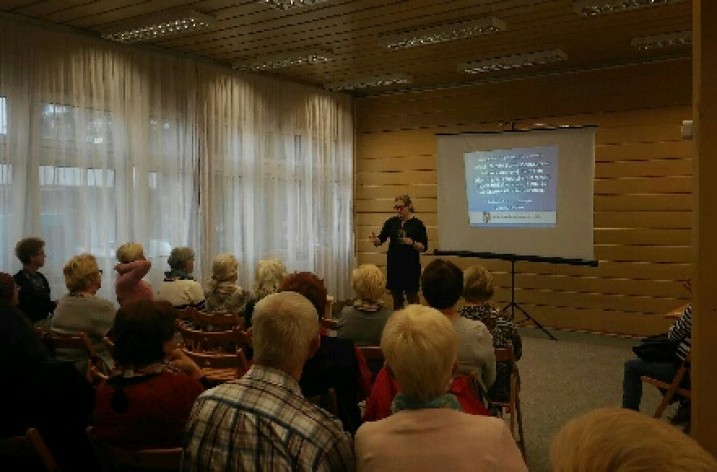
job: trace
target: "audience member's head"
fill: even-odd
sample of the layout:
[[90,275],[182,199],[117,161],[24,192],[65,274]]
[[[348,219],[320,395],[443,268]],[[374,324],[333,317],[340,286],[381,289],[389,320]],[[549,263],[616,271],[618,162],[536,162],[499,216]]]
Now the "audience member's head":
[[423,295],[429,305],[434,308],[441,310],[448,309],[456,305],[463,293],[463,272],[456,265],[449,261],[441,259],[435,259],[426,266],[421,277],[421,284]]
[[65,283],[70,293],[81,292],[88,292],[95,293],[101,286],[101,272],[97,264],[95,257],[90,254],[84,253],[75,256],[68,261],[63,268],[63,272],[65,279]]
[[717,461],[696,442],[672,426],[664,422],[631,410],[618,408],[606,408],[593,411],[572,420],[563,426],[553,439],[550,451],[550,459],[553,472],[658,472],[679,471],[704,472],[717,470]]
[[286,276],[279,287],[279,292],[284,292],[289,291],[299,293],[308,299],[314,306],[320,318],[324,315],[327,302],[327,290],[322,280],[314,274],[310,272],[296,272]]
[[21,240],[16,244],[15,251],[16,256],[24,266],[34,265],[38,268],[44,265],[45,254],[44,253],[45,241],[39,238],[33,237],[28,237]]
[[175,346],[173,342],[177,312],[169,302],[163,301],[139,300],[122,305],[116,313],[112,335],[114,346],[113,357],[118,365],[124,368],[139,368],[163,361],[166,353],[170,352]]
[[183,271],[189,274],[193,272],[194,268],[195,254],[192,248],[186,247],[177,247],[173,248],[167,261],[172,271]]
[[239,262],[233,254],[227,253],[217,254],[213,261],[212,268],[212,280],[218,282],[236,282],[238,277]]
[[20,310],[4,301],[0,301],[0,376],[8,382],[13,383],[12,376],[17,375],[24,375],[41,362],[47,358],[47,353],[37,333],[29,321]]
[[286,266],[282,262],[277,259],[268,259],[264,260],[260,260],[256,267],[255,273],[254,290],[254,298],[258,300],[277,291],[287,273]]
[[0,272],[0,302],[4,302],[12,306],[16,306],[18,302],[18,296],[16,286],[13,277],[9,274]]
[[117,260],[121,263],[128,263],[145,258],[143,246],[141,244],[134,242],[130,242],[120,245],[116,252],[116,256]]
[[255,307],[252,319],[252,339],[254,351],[254,362],[258,364],[279,369],[289,373],[299,371],[306,361],[313,355],[319,344],[319,326],[317,312],[313,305],[302,295],[292,292],[283,292],[269,295],[260,301]]
[[382,271],[375,264],[364,264],[353,270],[352,275],[352,286],[358,299],[373,302],[380,301],[385,292],[385,278]]
[[420,305],[410,305],[404,309],[394,313],[389,319],[383,331],[381,342],[381,347],[388,367],[400,385],[404,394],[410,399],[420,402],[427,402],[447,392],[457,360],[458,340],[456,332],[448,318],[435,309]]
[[493,278],[489,271],[480,265],[477,265],[464,270],[464,291],[463,295],[466,301],[472,303],[478,303],[487,301],[492,298],[495,288]]

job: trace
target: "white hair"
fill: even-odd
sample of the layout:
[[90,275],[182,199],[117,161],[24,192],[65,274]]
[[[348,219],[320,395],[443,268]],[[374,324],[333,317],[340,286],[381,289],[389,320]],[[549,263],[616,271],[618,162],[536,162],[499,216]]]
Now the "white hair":
[[282,292],[268,295],[255,305],[252,320],[254,356],[255,363],[283,370],[288,372],[302,366],[311,355],[310,350],[312,341],[318,337],[319,331],[318,314],[312,303],[302,295],[294,292]]
[[387,364],[400,385],[404,394],[414,400],[425,402],[444,394],[448,389],[457,360],[458,344],[458,337],[452,324],[447,317],[435,309],[420,305],[409,305],[404,309],[394,313],[388,320],[382,333],[381,346]]
[[352,275],[352,286],[358,299],[376,302],[380,300],[385,292],[385,278],[382,271],[375,264],[364,264],[353,270]]
[[286,266],[279,259],[269,259],[265,260],[260,260],[256,268],[253,294],[254,298],[258,300],[268,295],[276,292],[281,284],[287,273]]
[[120,245],[116,251],[116,256],[117,260],[121,263],[128,263],[133,262],[141,258],[144,254],[143,246],[139,243],[133,242],[130,242]]

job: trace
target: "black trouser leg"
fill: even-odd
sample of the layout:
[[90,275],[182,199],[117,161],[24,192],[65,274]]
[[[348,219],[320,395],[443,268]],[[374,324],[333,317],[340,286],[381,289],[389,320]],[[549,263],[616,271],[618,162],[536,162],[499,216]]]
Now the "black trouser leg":
[[404,297],[403,290],[393,289],[392,288],[391,293],[393,300],[393,309],[394,311],[402,309],[404,305]]

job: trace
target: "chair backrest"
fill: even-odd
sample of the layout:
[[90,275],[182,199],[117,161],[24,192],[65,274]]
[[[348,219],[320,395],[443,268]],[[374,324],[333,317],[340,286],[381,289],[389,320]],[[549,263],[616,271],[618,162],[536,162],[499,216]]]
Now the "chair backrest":
[[243,321],[239,315],[227,313],[215,313],[198,310],[192,312],[191,317],[195,327],[201,330],[214,331],[230,330],[241,326]]
[[361,352],[372,375],[372,381],[375,380],[376,376],[383,366],[385,361],[385,358],[380,346],[357,346],[357,349]]
[[222,352],[233,353],[242,340],[238,328],[225,331],[204,331],[191,328],[183,323],[178,324],[180,333],[188,350],[196,352]]
[[95,434],[92,426],[87,428],[87,434],[95,450],[96,455],[106,472],[112,472],[126,468],[134,470],[179,471],[181,466],[182,448],[150,449],[130,449],[107,443],[97,438]]
[[97,354],[93,346],[86,333],[82,332],[75,334],[67,334],[50,331],[44,334],[44,342],[54,355],[58,349],[65,350],[73,350],[81,352],[83,357],[87,356],[87,363],[85,371],[85,376],[91,384],[94,380],[91,370],[94,366],[99,372],[106,373],[107,369],[105,363]]
[[249,364],[243,351],[241,348],[237,348],[235,353],[213,353],[190,351],[183,348],[183,352],[198,365],[203,369],[226,370],[230,369],[235,370],[235,374],[234,378],[241,378],[249,369]]
[[[25,458],[29,458],[36,457],[48,472],[55,472],[59,471],[59,467],[52,454],[46,445],[39,431],[34,428],[29,428],[24,436],[19,436],[0,439],[0,457]],[[2,459],[0,459],[0,464],[2,463]]]
[[514,367],[515,363],[515,359],[514,350],[512,345],[508,345],[507,347],[501,348],[494,348],[496,362],[510,362]]

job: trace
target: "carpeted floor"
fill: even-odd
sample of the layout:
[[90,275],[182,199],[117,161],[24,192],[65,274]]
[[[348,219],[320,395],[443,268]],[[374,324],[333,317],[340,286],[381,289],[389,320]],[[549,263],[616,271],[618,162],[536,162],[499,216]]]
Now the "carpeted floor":
[[[550,470],[548,456],[549,445],[553,436],[565,422],[574,417],[596,408],[621,405],[623,362],[633,356],[631,348],[637,340],[611,336],[566,332],[553,332],[559,341],[552,341],[541,331],[531,328],[521,328],[523,342],[523,358],[518,364],[522,381],[521,398],[529,468],[531,472],[546,472]],[[659,402],[659,394],[657,390],[648,386],[643,392],[642,411],[651,414]]]

